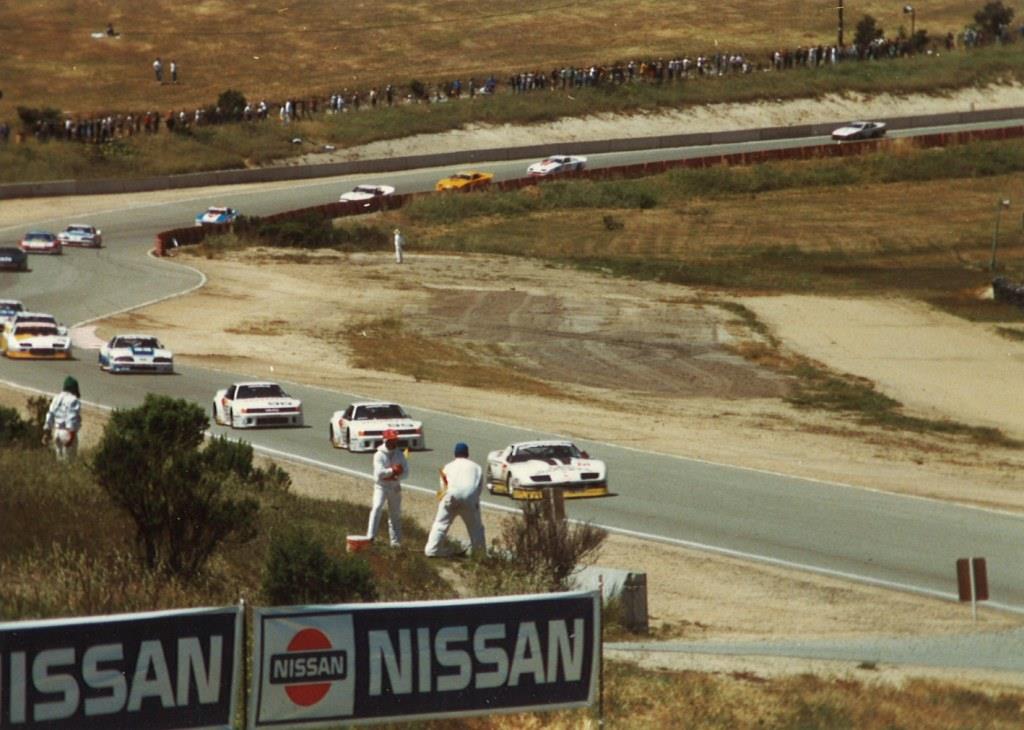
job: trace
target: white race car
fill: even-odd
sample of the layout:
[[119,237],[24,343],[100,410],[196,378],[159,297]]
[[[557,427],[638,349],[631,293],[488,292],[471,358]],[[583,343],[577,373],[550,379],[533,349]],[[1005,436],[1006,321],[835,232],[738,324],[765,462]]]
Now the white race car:
[[100,368],[111,373],[173,373],[173,354],[162,345],[157,338],[149,335],[128,334],[126,335],[116,335],[100,348],[98,359]]
[[394,194],[395,188],[391,186],[363,184],[357,186],[351,191],[342,194],[339,199],[340,202],[354,202],[361,203],[362,207],[369,208],[377,201]]
[[345,410],[334,412],[330,420],[329,437],[331,444],[336,448],[346,448],[351,452],[375,450],[381,443],[383,431],[390,429],[398,433],[400,446],[418,451],[426,448],[422,422],[411,419],[400,405],[386,402],[359,402],[349,405]]
[[833,140],[840,141],[847,141],[867,139],[880,138],[884,136],[886,132],[886,127],[885,123],[879,122],[855,121],[834,130],[831,135]]
[[78,223],[68,225],[62,232],[58,233],[57,237],[63,246],[97,248],[102,247],[102,232],[91,225]]
[[48,322],[16,321],[13,325],[8,325],[3,334],[3,350],[6,357],[14,359],[31,359],[66,360],[71,358],[71,338],[65,333],[61,333],[57,325]]
[[529,176],[545,176],[568,172],[581,171],[585,169],[587,158],[578,156],[554,155],[538,162],[532,164],[526,169]]
[[212,411],[214,422],[220,425],[227,425],[233,428],[251,428],[267,426],[290,426],[301,427],[303,423],[302,402],[288,395],[278,384],[270,382],[246,382],[233,384],[216,392],[213,400]]
[[485,482],[491,494],[505,494],[515,499],[540,499],[545,488],[563,487],[565,498],[607,496],[607,467],[603,461],[591,458],[570,441],[552,440],[514,443],[499,451],[493,451],[488,454],[485,470]]

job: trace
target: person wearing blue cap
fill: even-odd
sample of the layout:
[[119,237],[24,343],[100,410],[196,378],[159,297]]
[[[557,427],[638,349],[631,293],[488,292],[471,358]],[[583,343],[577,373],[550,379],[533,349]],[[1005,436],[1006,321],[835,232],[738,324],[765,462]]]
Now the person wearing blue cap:
[[52,443],[58,459],[63,460],[74,458],[77,452],[78,442],[78,433],[81,428],[81,407],[79,386],[75,377],[67,376],[64,381],[62,391],[52,399],[45,419],[43,441]]
[[465,524],[470,538],[471,548],[474,552],[486,550],[485,534],[480,511],[480,498],[483,486],[483,473],[481,467],[469,458],[469,449],[467,444],[460,442],[454,446],[454,459],[443,467],[440,474],[439,505],[424,551],[428,557],[444,557],[453,553],[441,545],[456,516],[461,517]]

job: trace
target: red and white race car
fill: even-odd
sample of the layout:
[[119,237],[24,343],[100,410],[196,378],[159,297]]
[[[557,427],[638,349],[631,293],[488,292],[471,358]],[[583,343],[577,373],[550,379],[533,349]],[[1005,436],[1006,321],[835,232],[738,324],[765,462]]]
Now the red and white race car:
[[554,155],[532,164],[527,169],[528,176],[546,176],[569,172],[581,171],[586,168],[587,157],[563,155]]
[[62,254],[62,244],[54,234],[42,231],[30,231],[25,234],[19,243],[21,250],[27,253],[59,255]]
[[485,470],[485,483],[492,494],[505,494],[515,499],[538,499],[543,497],[543,489],[561,488],[566,498],[607,496],[607,467],[603,461],[592,458],[570,441],[554,440],[514,443],[501,450],[493,451],[488,454]]
[[385,430],[392,430],[397,433],[400,446],[414,450],[421,450],[426,448],[424,431],[422,422],[412,419],[399,404],[387,402],[358,402],[349,405],[346,409],[334,412],[330,420],[329,437],[331,444],[336,448],[346,448],[351,452],[375,450],[382,442],[382,437]]

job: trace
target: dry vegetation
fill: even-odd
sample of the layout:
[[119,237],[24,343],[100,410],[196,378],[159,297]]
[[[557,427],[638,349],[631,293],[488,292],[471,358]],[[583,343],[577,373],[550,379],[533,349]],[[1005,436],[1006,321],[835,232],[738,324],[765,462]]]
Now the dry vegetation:
[[[835,39],[836,15],[834,4],[791,0],[750,0],[709,6],[696,0],[596,0],[589,2],[530,0],[494,5],[466,0],[416,0],[412,2],[346,1],[343,11],[331,0],[238,3],[216,0],[190,4],[168,0],[113,4],[96,0],[43,0],[0,4],[0,29],[8,40],[0,64],[4,95],[0,105],[0,118],[11,117],[14,105],[63,108],[76,113],[113,109],[177,108],[212,102],[225,89],[234,88],[253,98],[283,99],[291,96],[422,80],[505,74],[509,71],[674,54],[740,50],[760,54],[776,47],[826,43]],[[918,11],[917,28],[927,28],[934,37],[962,29],[982,3],[978,0],[934,0]],[[848,36],[862,14],[872,14],[891,35],[907,23],[900,3],[867,0],[846,7]],[[156,86],[150,63],[158,56],[181,66],[180,84]],[[121,36],[94,40],[89,33],[103,31],[111,21]]]

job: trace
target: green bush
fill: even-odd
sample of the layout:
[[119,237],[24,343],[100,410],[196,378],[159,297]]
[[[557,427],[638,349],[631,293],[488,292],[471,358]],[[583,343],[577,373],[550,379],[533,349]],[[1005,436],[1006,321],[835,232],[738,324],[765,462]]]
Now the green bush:
[[260,505],[246,492],[245,475],[251,469],[237,452],[218,444],[207,457],[200,449],[208,423],[204,409],[187,401],[149,394],[141,407],[113,412],[90,464],[94,476],[116,505],[130,516],[136,527],[136,540],[146,566],[191,579],[201,570],[219,544],[230,538],[245,540],[252,537],[252,525]]
[[252,217],[241,217],[234,223],[234,233],[240,239],[253,245],[292,248],[332,248],[346,250],[382,250],[388,246],[388,233],[375,227],[358,224],[335,228],[330,219],[311,214],[298,219],[279,221],[269,221]]
[[263,592],[270,605],[290,605],[312,603],[334,603],[351,602],[357,598],[366,601],[375,601],[377,593],[370,565],[364,560],[355,556],[334,558],[328,555],[322,544],[300,529],[293,529],[272,538],[263,581]]
[[28,440],[29,430],[29,425],[21,416],[17,410],[13,408],[0,406],[0,446],[8,446],[26,444]]

